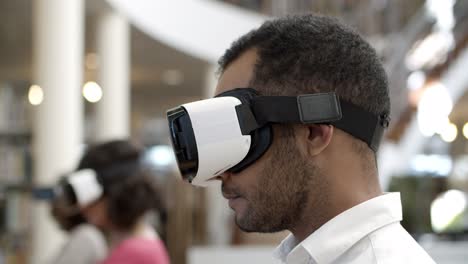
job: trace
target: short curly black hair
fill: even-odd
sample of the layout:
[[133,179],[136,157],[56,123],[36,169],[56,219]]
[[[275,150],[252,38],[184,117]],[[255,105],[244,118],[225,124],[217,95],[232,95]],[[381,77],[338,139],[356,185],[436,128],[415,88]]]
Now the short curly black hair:
[[262,26],[237,39],[219,60],[219,72],[223,72],[231,63],[247,50],[255,48],[258,56],[251,82],[251,86],[264,95],[296,95],[310,93],[335,91],[341,98],[353,103],[377,115],[388,115],[390,111],[390,103],[387,76],[381,62],[374,49],[357,33],[334,18],[313,14],[307,14],[284,17],[265,22]]
[[140,161],[143,153],[143,148],[127,140],[116,140],[92,146],[86,151],[79,164],[77,170],[86,169],[92,169],[97,172],[99,181],[103,187],[104,191],[103,197],[107,199],[109,220],[117,227],[122,230],[130,230],[145,213],[152,209],[163,211],[163,206],[159,192],[154,181],[155,178],[150,171],[143,166]]

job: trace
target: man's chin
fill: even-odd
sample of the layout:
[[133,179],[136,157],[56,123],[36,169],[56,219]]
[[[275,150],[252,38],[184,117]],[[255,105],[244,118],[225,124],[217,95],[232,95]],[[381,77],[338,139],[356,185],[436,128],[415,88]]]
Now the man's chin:
[[237,198],[229,201],[229,205],[235,214],[235,222],[238,227],[244,232],[251,232],[270,233],[270,230],[265,230],[265,228],[270,223],[267,223],[253,219],[255,214],[253,214],[253,209],[249,207],[247,201],[243,198]]
[[235,211],[235,222],[238,228],[244,232],[249,232],[247,233],[256,232],[261,232],[262,227],[261,227],[257,225],[252,221],[254,219],[249,219],[249,215],[246,211],[248,210],[244,210],[240,211]]
[[245,232],[256,232],[256,230],[252,228],[252,227],[250,219],[247,218],[249,217],[248,215],[247,208],[245,208],[238,206],[240,207],[235,207],[233,208],[231,207],[234,212],[235,216],[235,222],[237,226],[240,229]]
[[283,231],[287,229],[285,226],[279,225],[271,225],[272,223],[264,221],[259,221],[258,218],[256,222],[254,219],[249,219],[247,215],[243,215],[236,212],[235,215],[235,222],[237,227],[244,232],[251,233],[274,233]]
[[258,231],[253,228],[249,225],[246,225],[244,221],[243,223],[243,219],[239,219],[237,215],[236,214],[235,222],[237,226],[241,231],[249,233],[258,232]]

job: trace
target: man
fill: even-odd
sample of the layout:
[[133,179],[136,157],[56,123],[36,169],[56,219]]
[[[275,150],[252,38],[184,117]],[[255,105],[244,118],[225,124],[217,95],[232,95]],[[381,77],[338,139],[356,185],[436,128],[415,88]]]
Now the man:
[[[217,177],[222,183],[222,192],[234,211],[237,225],[246,232],[276,232],[288,229],[292,234],[283,241],[275,254],[283,263],[419,263],[435,263],[401,226],[402,214],[399,193],[384,194],[380,188],[376,160],[376,153],[364,142],[330,124],[273,124],[274,139],[270,147],[258,160],[238,173],[226,172]],[[317,15],[305,15],[288,17],[266,22],[259,28],[243,36],[232,44],[219,61],[221,74],[216,90],[216,95],[236,88],[251,87],[263,96],[292,96],[334,91],[340,99],[351,103],[377,116],[386,116],[391,112],[386,74],[374,50],[358,34],[331,18]]]

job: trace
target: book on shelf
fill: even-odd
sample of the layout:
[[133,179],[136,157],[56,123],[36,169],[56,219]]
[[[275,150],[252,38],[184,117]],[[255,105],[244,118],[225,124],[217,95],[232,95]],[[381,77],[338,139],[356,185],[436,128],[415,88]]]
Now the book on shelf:
[[30,141],[28,135],[29,128],[28,107],[26,98],[27,94],[27,87],[26,83],[16,82],[4,82],[0,84],[0,186],[11,185],[23,185],[29,181],[30,177],[30,153],[29,149]]
[[6,144],[0,144],[0,184],[7,185],[22,185],[28,183],[30,178],[29,175],[29,152],[26,146],[21,146]]
[[5,134],[10,133],[10,134],[18,132],[24,133],[25,131],[29,131],[30,127],[29,125],[30,123],[28,112],[28,107],[27,92],[26,85],[22,84],[0,83],[0,132]]
[[30,242],[31,222],[31,195],[29,191],[31,181],[30,128],[30,121],[28,113],[29,107],[27,97],[28,84],[24,82],[4,82],[0,84],[0,264],[4,263],[26,263],[26,253]]

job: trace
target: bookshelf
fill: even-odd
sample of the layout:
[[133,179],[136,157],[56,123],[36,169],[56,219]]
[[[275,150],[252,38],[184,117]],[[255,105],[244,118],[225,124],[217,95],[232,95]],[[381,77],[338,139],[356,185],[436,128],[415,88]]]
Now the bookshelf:
[[31,132],[27,95],[29,85],[25,82],[4,82],[0,84],[0,263],[5,263],[20,264],[27,263],[27,259],[31,230],[31,197],[30,193],[32,180],[31,139]]

